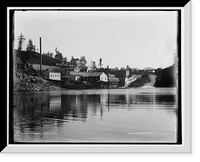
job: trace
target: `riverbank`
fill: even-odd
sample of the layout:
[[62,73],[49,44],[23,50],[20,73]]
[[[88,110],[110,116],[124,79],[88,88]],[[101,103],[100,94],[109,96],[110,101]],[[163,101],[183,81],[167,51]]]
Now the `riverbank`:
[[61,83],[52,81],[50,80],[46,80],[38,76],[37,75],[37,71],[35,70],[30,66],[28,64],[24,59],[20,59],[18,56],[15,61],[15,65],[14,80],[14,91],[17,92],[25,92],[44,91],[59,91],[64,89],[62,88],[61,87]]
[[39,91],[59,91],[64,89],[62,87],[61,89],[61,84],[51,82],[41,78],[42,77],[32,76],[24,73],[18,72],[15,73],[14,86],[14,91],[17,92],[21,92],[32,91],[30,92]]

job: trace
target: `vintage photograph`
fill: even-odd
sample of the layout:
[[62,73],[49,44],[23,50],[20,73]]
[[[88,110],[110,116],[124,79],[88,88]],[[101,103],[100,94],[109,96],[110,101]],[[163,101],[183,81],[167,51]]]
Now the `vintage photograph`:
[[67,9],[54,10],[50,9],[29,9],[25,10],[15,9],[12,15],[13,28],[11,30],[13,38],[12,44],[13,70],[13,107],[11,111],[12,120],[12,132],[10,142],[17,144],[47,143],[56,144],[148,144],[182,144],[180,82],[181,32],[180,11],[176,10],[149,10],[92,9],[79,10]]

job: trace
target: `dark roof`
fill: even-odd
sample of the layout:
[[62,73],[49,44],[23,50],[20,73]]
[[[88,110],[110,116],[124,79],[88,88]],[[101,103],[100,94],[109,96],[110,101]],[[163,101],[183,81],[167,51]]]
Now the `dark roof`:
[[74,76],[67,74],[66,75],[62,75],[61,78],[70,78]]
[[68,74],[66,74],[61,77],[65,78],[63,77],[76,76],[89,77],[94,77],[99,76],[104,72],[93,72],[89,73],[83,72],[71,72]]
[[55,70],[50,70],[52,71],[48,70],[42,70],[42,73],[61,73]]
[[70,75],[77,76],[83,76],[84,74],[84,72],[70,72]]
[[48,70],[51,71],[63,73],[70,72],[64,68],[57,68],[59,69]]
[[92,77],[99,76],[104,72],[95,72],[91,73],[84,73],[83,77]]

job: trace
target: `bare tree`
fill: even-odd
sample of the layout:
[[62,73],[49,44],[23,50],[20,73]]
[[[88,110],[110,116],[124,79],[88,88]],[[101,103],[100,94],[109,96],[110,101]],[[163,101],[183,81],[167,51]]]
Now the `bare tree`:
[[20,36],[18,36],[18,41],[19,39],[18,46],[18,50],[21,51],[22,49],[22,44],[25,39],[24,34],[23,36],[21,32]]

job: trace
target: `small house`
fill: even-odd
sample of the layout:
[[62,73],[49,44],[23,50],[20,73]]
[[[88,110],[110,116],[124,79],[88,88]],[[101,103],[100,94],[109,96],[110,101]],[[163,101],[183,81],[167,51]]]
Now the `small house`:
[[80,81],[82,76],[83,76],[83,72],[65,72],[67,73],[63,74],[61,78],[61,79],[65,82],[63,83],[68,85],[69,84],[73,84],[75,82]]
[[108,78],[107,75],[103,72],[92,72],[88,73],[84,73],[82,77],[82,81],[91,82],[97,82],[101,81],[104,82],[108,82]]
[[47,70],[43,71],[42,70],[43,77],[47,79],[54,80],[56,80],[60,81],[61,79],[61,73]]

